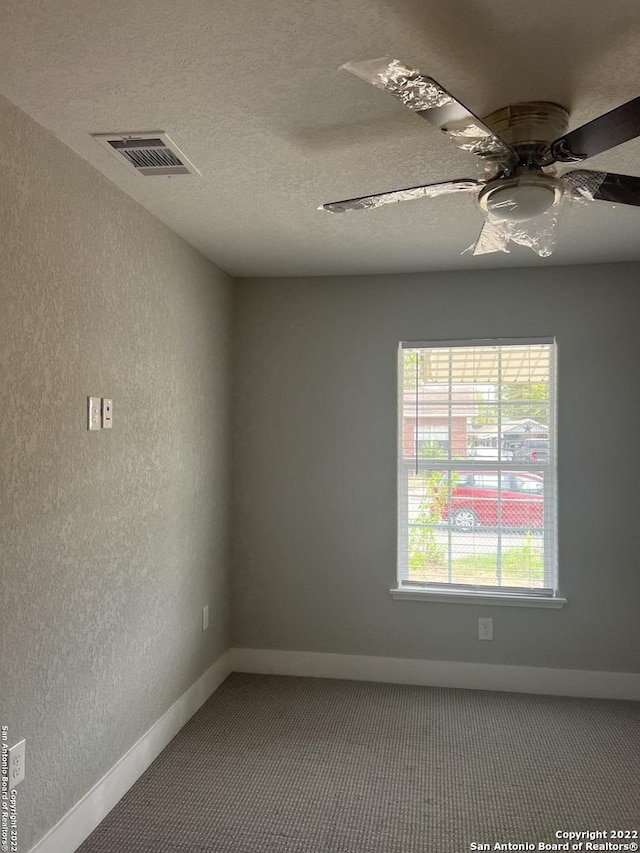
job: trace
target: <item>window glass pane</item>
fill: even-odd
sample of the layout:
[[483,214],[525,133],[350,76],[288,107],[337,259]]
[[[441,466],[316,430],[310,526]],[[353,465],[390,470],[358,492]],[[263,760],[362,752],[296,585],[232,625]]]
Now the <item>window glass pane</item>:
[[474,587],[503,587],[552,591],[555,587],[555,461],[551,456],[554,345],[550,343],[404,347],[402,351],[400,400],[399,495],[400,519],[399,540],[400,582]]

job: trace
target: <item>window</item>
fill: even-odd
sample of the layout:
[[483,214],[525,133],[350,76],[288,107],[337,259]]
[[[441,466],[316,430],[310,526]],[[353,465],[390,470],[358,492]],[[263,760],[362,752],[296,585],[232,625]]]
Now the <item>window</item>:
[[495,596],[500,602],[551,599],[558,601],[556,567],[555,343],[551,339],[432,343],[402,343],[400,348],[398,473],[399,493],[399,588],[394,593],[405,591],[473,596]]
[[428,453],[428,444],[435,443],[440,450],[448,451],[449,445],[449,425],[447,422],[439,424],[427,423],[421,422],[418,418],[416,433],[417,450],[419,454],[424,453]]

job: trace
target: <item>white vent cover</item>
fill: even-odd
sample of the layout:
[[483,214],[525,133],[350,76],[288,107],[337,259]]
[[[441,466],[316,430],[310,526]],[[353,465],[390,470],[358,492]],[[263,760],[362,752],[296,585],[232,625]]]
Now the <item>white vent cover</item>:
[[131,170],[144,176],[155,176],[200,174],[196,169],[164,132],[138,132],[115,134],[93,134],[94,138],[105,147]]

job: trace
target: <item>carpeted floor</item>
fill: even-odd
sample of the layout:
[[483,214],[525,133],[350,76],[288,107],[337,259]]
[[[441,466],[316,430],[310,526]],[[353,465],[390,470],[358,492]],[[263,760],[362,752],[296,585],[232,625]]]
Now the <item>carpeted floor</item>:
[[198,712],[82,846],[81,853],[347,853],[460,853],[500,842],[553,842],[557,831],[638,829],[640,820],[640,705],[632,702],[592,700],[419,687],[336,680],[233,674]]

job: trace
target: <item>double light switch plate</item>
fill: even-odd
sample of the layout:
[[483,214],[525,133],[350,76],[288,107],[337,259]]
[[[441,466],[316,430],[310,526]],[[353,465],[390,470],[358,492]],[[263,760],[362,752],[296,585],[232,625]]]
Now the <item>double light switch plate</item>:
[[110,398],[88,397],[88,430],[111,429],[113,424],[113,400]]
[[88,430],[98,430],[102,428],[101,413],[101,398],[97,397],[88,397]]

